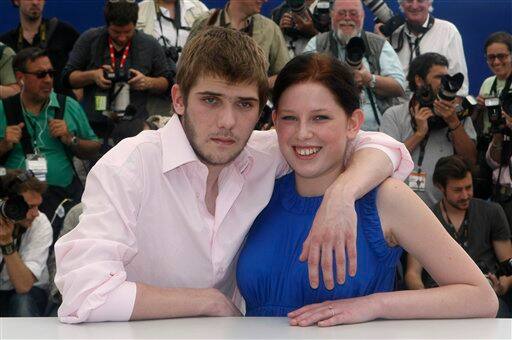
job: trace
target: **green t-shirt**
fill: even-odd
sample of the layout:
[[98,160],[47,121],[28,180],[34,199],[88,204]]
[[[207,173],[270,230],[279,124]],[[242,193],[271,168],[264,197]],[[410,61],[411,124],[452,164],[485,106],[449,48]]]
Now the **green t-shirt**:
[[[16,83],[16,80],[12,66],[12,61],[16,53],[9,47],[5,46],[2,54],[0,57],[0,85],[8,85]],[[5,44],[0,43],[1,46]]]
[[[49,102],[37,116],[23,109],[25,124],[34,146],[47,159],[47,170],[46,181],[50,185],[65,187],[71,184],[74,174],[71,159],[72,155],[67,147],[61,142],[59,138],[53,138],[50,133],[49,128],[48,121],[54,118],[55,114],[55,108],[59,106],[56,94],[52,91]],[[90,140],[98,140],[89,124],[85,113],[77,101],[67,96],[66,101],[66,109],[63,115],[63,120],[66,122],[69,132],[81,139]],[[5,168],[16,168],[25,169],[26,167],[24,151],[20,143],[14,145],[5,164]],[[0,100],[0,138],[4,138],[7,122],[3,102]]]

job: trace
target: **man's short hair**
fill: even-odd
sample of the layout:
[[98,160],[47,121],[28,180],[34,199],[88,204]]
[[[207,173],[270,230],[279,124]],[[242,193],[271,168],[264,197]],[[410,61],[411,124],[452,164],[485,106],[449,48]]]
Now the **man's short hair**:
[[178,62],[177,69],[176,81],[186,102],[191,89],[200,77],[217,77],[233,84],[256,84],[258,89],[260,112],[263,108],[268,98],[268,90],[267,59],[262,50],[252,38],[246,34],[235,30],[219,27],[207,27],[192,38],[185,46]]
[[421,79],[425,80],[431,69],[434,65],[440,66],[444,66],[448,68],[449,63],[446,57],[437,53],[432,52],[428,53],[422,54],[417,57],[410,62],[409,70],[407,76],[407,80],[410,88],[412,92],[416,92],[417,88],[415,80],[415,76],[418,75]]
[[28,191],[33,191],[38,193],[43,194],[47,188],[46,182],[41,181],[37,179],[31,171],[29,171],[18,169],[7,169],[5,175],[0,177],[0,184],[2,195],[7,195],[11,193],[21,194]]
[[129,2],[125,0],[120,0],[113,2],[107,0],[104,9],[104,15],[107,26],[113,25],[120,26],[125,26],[131,23],[136,25],[138,18],[138,6],[136,2]]
[[14,71],[26,72],[27,63],[29,61],[33,62],[43,57],[48,57],[47,51],[37,47],[30,47],[23,49],[17,53],[13,59],[12,64]]
[[436,164],[435,169],[433,175],[433,181],[434,185],[439,186],[446,188],[447,181],[452,179],[459,180],[464,179],[468,173],[472,173],[473,168],[470,162],[462,157],[458,155],[453,155],[440,158]]
[[512,52],[512,36],[510,33],[503,31],[499,31],[501,32],[495,32],[490,35],[487,39],[484,46],[484,53],[487,53],[487,49],[490,45],[495,43],[499,43],[503,44],[507,46],[509,52]]

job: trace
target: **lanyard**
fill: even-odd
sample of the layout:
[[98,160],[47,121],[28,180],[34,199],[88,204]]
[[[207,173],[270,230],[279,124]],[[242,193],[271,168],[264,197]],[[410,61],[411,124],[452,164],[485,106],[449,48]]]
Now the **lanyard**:
[[418,159],[418,172],[421,172],[421,169],[425,154],[426,148],[428,142],[429,136],[429,134],[427,134],[420,144],[420,153]]
[[[113,43],[111,37],[108,38],[109,49],[112,67],[115,71],[116,67],[116,62],[115,51]],[[119,69],[123,69],[127,59],[131,45],[130,41],[124,49],[119,65]]]
[[179,30],[182,29],[181,22],[181,14],[180,1],[176,1],[175,6],[175,19],[170,18],[165,16],[162,12],[159,5],[155,1],[155,8],[157,15],[157,20],[159,24],[160,28],[161,35],[165,48],[168,48],[166,40],[168,40],[164,35],[161,19],[162,17],[171,23],[174,27],[176,32],[176,36],[175,47],[178,47]]
[[469,226],[468,213],[467,209],[465,213],[464,219],[458,232],[456,230],[454,225],[451,220],[449,216],[443,200],[441,200],[441,207],[445,214],[447,219],[448,225],[448,231],[451,236],[456,240],[463,249],[467,251],[468,243]]
[[[510,89],[512,82],[512,73],[507,79],[503,89],[501,92],[502,93],[507,93],[511,90]],[[497,77],[495,77],[495,78],[492,85],[490,90],[490,94],[496,96],[498,95],[497,90]]]
[[[40,45],[43,49],[46,48],[46,24],[43,20],[39,28],[39,35]],[[23,35],[23,27],[20,25],[17,44],[18,52],[24,48],[24,44],[23,42],[24,38]],[[35,42],[35,38],[34,36],[34,41],[32,42]]]
[[421,54],[420,51],[420,43],[424,36],[424,34],[422,34],[415,39],[414,44],[412,41],[410,36],[406,34],[407,39],[409,46],[410,51],[409,64],[411,63],[413,59],[417,57]]

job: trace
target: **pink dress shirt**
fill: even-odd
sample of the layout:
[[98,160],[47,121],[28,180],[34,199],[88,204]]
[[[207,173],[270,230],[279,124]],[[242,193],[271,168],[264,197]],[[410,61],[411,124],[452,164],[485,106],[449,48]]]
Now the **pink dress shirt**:
[[[133,138],[126,139],[103,157],[90,172],[83,197],[84,211],[76,228],[58,240],[55,246],[57,270],[55,281],[64,299],[58,313],[61,322],[74,323],[89,321],[129,321],[134,306],[137,282],[161,287],[216,288],[231,298],[235,293],[234,260],[249,228],[259,213],[269,202],[273,189],[275,178],[287,173],[289,169],[279,150],[275,131],[254,132],[241,154],[229,165],[225,167],[219,177],[215,216],[208,212],[204,201],[208,168],[199,161],[188,141],[176,114],[163,129],[156,131],[146,131]],[[414,166],[407,149],[402,144],[383,134],[360,132],[354,143],[354,150],[364,147],[376,147],[386,152],[392,160],[396,170],[394,176],[404,180]]]

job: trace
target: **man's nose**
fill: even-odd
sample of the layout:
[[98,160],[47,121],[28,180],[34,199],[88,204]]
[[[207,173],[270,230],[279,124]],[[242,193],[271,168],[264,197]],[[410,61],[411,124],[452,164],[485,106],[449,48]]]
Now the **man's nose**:
[[236,122],[235,114],[236,114],[234,109],[229,105],[228,106],[228,107],[219,114],[217,121],[217,126],[220,128],[227,129],[229,130],[233,128]]

